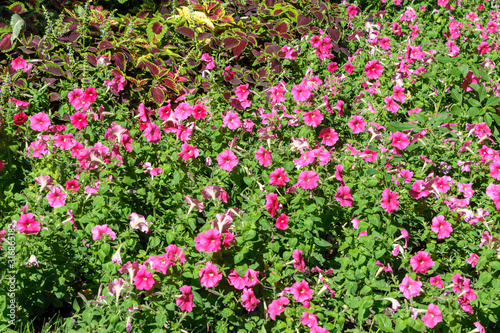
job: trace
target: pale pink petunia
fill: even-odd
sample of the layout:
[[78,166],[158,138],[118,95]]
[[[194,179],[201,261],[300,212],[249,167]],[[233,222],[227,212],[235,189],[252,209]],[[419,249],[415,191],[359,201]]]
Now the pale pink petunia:
[[151,222],[147,222],[144,216],[133,212],[128,217],[130,220],[130,226],[134,229],[139,230],[145,233],[149,233],[149,226],[153,223]]
[[93,227],[91,231],[93,235],[93,239],[94,241],[100,239],[102,239],[103,235],[106,234],[110,236],[111,240],[112,240],[116,239],[116,235],[114,231],[110,228],[109,228],[107,224],[103,224],[105,225],[97,225],[94,227]]
[[228,171],[232,171],[234,167],[239,163],[238,159],[234,153],[230,150],[225,150],[217,156],[217,160],[220,168]]
[[51,122],[47,114],[43,113],[44,112],[40,112],[30,117],[30,127],[35,131],[42,132],[47,130],[51,124]]

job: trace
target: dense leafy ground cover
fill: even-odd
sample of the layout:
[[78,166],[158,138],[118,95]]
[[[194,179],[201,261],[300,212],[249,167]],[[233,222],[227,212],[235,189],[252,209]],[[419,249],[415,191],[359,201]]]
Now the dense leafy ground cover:
[[130,3],[128,14],[111,10],[120,4],[110,1],[96,5],[58,2],[15,4],[1,9],[12,19],[0,25],[2,60],[0,126],[0,202],[2,258],[0,262],[0,320],[6,329],[98,332],[297,332],[494,332],[500,328],[500,237],[497,224],[500,209],[499,76],[497,72],[500,10],[494,1],[391,1],[332,4],[326,1],[270,1],[216,2]]

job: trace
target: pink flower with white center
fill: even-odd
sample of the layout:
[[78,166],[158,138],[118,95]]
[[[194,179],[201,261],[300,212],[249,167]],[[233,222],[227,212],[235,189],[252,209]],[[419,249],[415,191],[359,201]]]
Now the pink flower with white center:
[[302,324],[309,327],[310,328],[314,327],[318,325],[317,320],[317,315],[307,312],[303,312],[303,313],[300,320]]
[[264,208],[267,209],[267,210],[270,215],[271,216],[275,217],[278,210],[280,209],[281,205],[276,194],[274,193],[269,193],[266,197],[266,203]]
[[94,87],[87,87],[83,94],[83,97],[88,104],[95,102],[97,98],[97,93]]
[[29,214],[22,214],[17,222],[16,227],[21,233],[30,234],[36,234],[41,231],[40,226],[40,222],[37,221],[32,213],[27,213]]
[[188,312],[192,312],[194,306],[193,299],[194,296],[192,292],[192,287],[187,285],[182,285],[184,286],[180,287],[180,291],[183,295],[176,299],[176,305],[180,307],[182,312],[183,311]]
[[130,226],[134,229],[138,230],[145,233],[149,233],[149,226],[153,223],[151,222],[147,222],[144,216],[133,212],[128,217],[130,220]]
[[378,60],[372,60],[367,62],[364,69],[366,76],[369,79],[377,79],[382,75],[383,71],[383,67]]
[[148,124],[147,127],[144,132],[144,136],[145,136],[148,142],[155,143],[160,141],[161,139],[161,133],[159,128],[156,124],[151,122],[151,123]]
[[424,251],[418,251],[416,255],[413,256],[410,260],[410,264],[415,272],[418,273],[427,273],[428,270],[434,265],[434,261],[431,258],[430,254]]
[[316,325],[316,326],[311,327],[310,332],[311,333],[330,333],[327,329]]
[[316,127],[321,123],[324,118],[323,114],[318,110],[320,109],[315,109],[315,110],[308,112],[304,112],[303,115],[304,123],[309,126]]
[[435,327],[438,323],[442,321],[442,315],[440,311],[438,306],[431,303],[431,304],[428,305],[428,309],[427,312],[422,318],[424,325],[430,328],[431,328]]
[[186,143],[185,143],[181,145],[182,151],[178,154],[180,158],[182,158],[186,163],[190,158],[194,159],[198,157],[199,155],[199,151],[196,146],[192,146]]
[[28,148],[28,150],[34,149],[33,150],[30,156],[40,158],[43,156],[41,155],[45,155],[49,154],[47,147],[43,144],[39,142],[35,141],[36,142],[32,142]]
[[145,261],[145,265],[150,265],[151,269],[161,272],[165,275],[167,274],[167,271],[169,267],[175,264],[174,262],[170,260],[168,255],[169,254],[165,253],[163,255],[159,256],[151,256]]
[[59,135],[54,135],[54,145],[62,149],[63,150],[70,150],[74,145],[73,134],[69,133],[71,134]]
[[276,228],[283,230],[285,230],[288,228],[288,224],[289,218],[286,214],[282,213],[277,219],[275,224]]
[[255,296],[252,288],[244,288],[243,291],[242,298],[241,296],[242,301],[241,303],[244,308],[249,312],[251,312],[255,310],[257,306],[261,301],[256,298]]
[[321,144],[328,146],[334,146],[336,142],[337,142],[339,138],[338,133],[336,133],[334,129],[330,128],[326,128],[321,130],[319,136],[322,140]]
[[344,66],[344,70],[350,75],[352,74],[355,68],[352,64],[353,63],[349,62],[345,65]]
[[226,115],[223,120],[223,124],[229,128],[229,129],[234,130],[240,128],[242,124],[240,119],[237,113],[230,111],[229,110],[226,114]]
[[87,115],[85,114],[83,114],[79,111],[78,111],[72,116],[70,116],[71,124],[77,129],[82,129],[86,127],[87,125]]
[[315,155],[313,151],[308,151],[310,152],[303,152],[300,158],[294,160],[294,164],[298,167],[304,167],[314,162],[315,160]]
[[218,230],[214,229],[210,229],[201,233],[195,237],[195,247],[199,252],[203,252],[203,251],[208,253],[220,251],[221,247],[221,235]]
[[208,53],[203,53],[201,57],[201,60],[207,62],[206,69],[209,70],[213,69],[215,65],[215,63],[214,58],[209,55]]
[[490,176],[495,179],[500,180],[500,159],[498,158],[489,166],[490,172]]
[[47,114],[43,113],[44,112],[40,112],[30,117],[30,125],[31,129],[35,131],[42,132],[47,130],[51,124],[51,122]]
[[352,207],[353,205],[353,198],[350,191],[350,188],[346,186],[340,186],[337,191],[335,195],[335,199],[337,200],[342,207]]
[[12,60],[11,64],[12,68],[13,69],[17,71],[17,70],[22,69],[24,70],[27,66],[28,65],[27,61],[20,57],[15,58],[17,59]]
[[477,264],[479,259],[479,256],[477,254],[473,253],[471,253],[469,258],[465,261],[468,263],[474,268]]
[[184,102],[178,105],[174,110],[174,116],[177,120],[181,121],[185,120],[191,116],[193,112],[193,106],[188,103]]
[[247,271],[244,276],[246,287],[252,287],[256,285],[261,282],[258,279],[259,272],[249,268],[248,267]]
[[291,286],[290,291],[293,295],[295,300],[298,302],[303,303],[304,301],[308,301],[312,299],[312,296],[314,291],[313,290],[309,288],[308,282],[304,280],[300,281],[302,282],[296,282]]
[[219,167],[220,168],[229,171],[230,173],[233,169],[238,163],[238,159],[234,153],[230,150],[225,150],[217,156],[217,159]]
[[65,201],[67,196],[68,195],[56,186],[53,186],[52,190],[48,193],[46,197],[49,202],[49,205],[54,208],[55,207],[61,207],[65,205]]
[[391,142],[391,146],[404,151],[409,144],[409,136],[401,132],[397,131],[397,132],[391,134],[390,136]]
[[135,276],[133,280],[135,285],[138,290],[150,290],[156,282],[153,277],[153,273],[149,271],[144,268],[140,268],[142,269],[139,269]]
[[307,85],[303,83],[298,84],[300,85],[294,85],[292,89],[292,95],[293,97],[296,102],[304,102],[308,100],[312,93],[311,92]]
[[387,96],[384,99],[385,104],[386,102],[386,109],[391,112],[394,113],[396,113],[399,109],[399,105],[395,102],[391,96]]
[[290,301],[289,300],[289,299],[283,296],[276,300],[273,300],[271,303],[268,307],[268,312],[271,318],[274,320],[276,319],[276,316],[284,312],[285,310],[284,305],[288,305]]
[[409,299],[412,297],[420,295],[421,292],[422,282],[413,280],[409,277],[411,276],[406,275],[403,280],[401,284],[399,285],[399,289],[403,294],[405,298]]
[[338,100],[335,107],[339,111],[338,115],[342,117],[344,113],[344,108],[345,102],[341,100]]
[[205,107],[202,103],[198,103],[192,107],[192,114],[195,120],[196,119],[204,119],[206,116],[207,109]]
[[303,255],[303,251],[297,249],[293,252],[292,256],[295,261],[294,262],[294,268],[302,272],[305,272],[305,261]]
[[443,176],[445,177],[436,177],[434,184],[437,189],[437,191],[443,193],[447,193],[450,189],[450,183],[454,183],[453,179],[452,178],[448,176]]
[[405,102],[406,98],[405,93],[404,95],[405,88],[398,86],[393,86],[393,92],[394,90],[392,97],[393,99],[402,103],[402,104]]
[[231,271],[229,275],[228,276],[228,280],[229,284],[236,288],[236,289],[241,290],[246,287],[246,282],[247,282],[246,278],[242,277],[237,273],[235,269],[231,269]]
[[269,176],[270,185],[278,187],[278,188],[286,186],[286,184],[289,180],[287,173],[284,168],[276,168]]
[[398,196],[398,192],[392,192],[389,188],[385,188],[382,194],[381,206],[385,211],[390,214],[398,209],[399,203]]
[[440,239],[448,238],[453,230],[451,224],[446,221],[444,216],[442,215],[438,215],[440,216],[437,216],[432,219],[432,223],[431,230],[436,233],[437,233],[437,238]]
[[247,90],[249,86],[248,82],[247,84],[238,86],[235,91],[235,94],[238,100],[238,101],[243,102],[247,100],[250,92]]
[[353,116],[353,117],[348,123],[349,128],[353,131],[354,135],[355,134],[361,133],[365,131],[365,127],[366,123],[364,119],[360,116]]
[[65,184],[66,188],[67,191],[72,190],[75,194],[80,188],[80,187],[77,180],[75,179],[70,179],[72,180],[68,180]]
[[430,283],[430,285],[435,285],[437,287],[442,289],[444,286],[444,284],[442,280],[440,275],[438,275],[434,277],[431,277],[429,281]]
[[93,227],[91,231],[93,235],[93,239],[94,241],[100,239],[106,234],[110,236],[111,240],[115,240],[116,239],[116,235],[114,231],[110,228],[109,228],[107,224],[103,224],[105,225],[97,225]]
[[219,283],[223,276],[222,272],[218,272],[218,267],[210,261],[208,262],[207,262],[206,266],[200,270],[199,275],[200,284],[205,287],[209,288],[214,287]]
[[319,176],[313,171],[304,171],[300,173],[298,178],[297,185],[304,189],[314,189],[318,186],[317,183],[319,180]]
[[264,149],[262,145],[261,145],[255,154],[255,158],[258,160],[260,165],[264,167],[271,165],[271,155],[272,151]]
[[378,42],[380,47],[385,50],[389,50],[391,48],[390,43],[390,39],[387,37],[381,37]]

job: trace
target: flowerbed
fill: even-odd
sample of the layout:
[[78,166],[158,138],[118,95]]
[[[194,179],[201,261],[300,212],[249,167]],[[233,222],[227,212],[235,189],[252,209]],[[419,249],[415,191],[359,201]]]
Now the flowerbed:
[[[276,15],[286,12],[295,33],[307,26],[300,38],[287,38],[282,23],[266,26],[275,44],[249,50],[241,42],[252,38],[248,31],[242,39],[200,42],[200,35],[217,19],[199,14],[204,7],[182,7],[177,17],[120,18],[98,8],[76,7],[66,22],[82,24],[67,43],[80,57],[49,54],[66,46],[56,32],[50,51],[44,51],[45,38],[24,38],[22,51],[10,50],[2,84],[0,179],[5,186],[1,199],[3,221],[2,295],[3,321],[19,330],[36,317],[45,319],[51,311],[60,311],[57,330],[97,331],[334,332],[496,331],[500,312],[500,237],[496,223],[500,212],[499,88],[497,71],[500,10],[491,1],[459,3],[441,0],[431,2],[359,4],[338,5],[339,18],[326,18],[326,4],[312,2],[319,12],[295,13],[292,5],[270,2],[255,4]],[[169,25],[174,19],[178,33],[185,37],[196,32],[196,43],[184,59],[155,55],[180,45],[162,45],[157,24]],[[85,49],[85,26],[100,16],[124,42],[100,40]],[[135,34],[132,21],[155,32],[149,42],[158,44],[147,53],[144,45],[129,46],[125,39]],[[228,33],[232,14],[223,13],[218,24]],[[15,270],[16,297],[10,297],[8,279]],[[118,55],[118,44],[128,49],[122,56],[135,66],[127,66]],[[11,299],[15,299],[15,323],[9,320]],[[254,28],[266,20],[249,15]],[[250,58],[260,70],[248,69]],[[12,243],[15,260],[9,262]]]

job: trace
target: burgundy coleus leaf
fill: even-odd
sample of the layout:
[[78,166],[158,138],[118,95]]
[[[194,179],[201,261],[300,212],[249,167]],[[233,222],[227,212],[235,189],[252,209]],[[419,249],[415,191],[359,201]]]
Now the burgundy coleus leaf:
[[175,31],[191,39],[194,39],[195,34],[194,30],[186,27],[181,27],[175,30]]
[[319,21],[323,21],[324,17],[324,15],[320,12],[318,11],[313,13]]
[[10,10],[15,13],[20,14],[26,12],[26,10],[22,4],[20,3],[15,3],[10,6],[9,7]]
[[26,89],[27,88],[27,84],[26,80],[22,79],[21,79],[14,81],[13,84],[18,87],[22,89]]
[[277,16],[281,14],[282,12],[283,14],[283,10],[281,9],[277,9],[273,11],[272,10],[272,15],[275,16]]
[[239,45],[239,40],[235,38],[231,37],[228,38],[224,38],[223,40],[224,44],[226,50],[231,49]]
[[43,69],[43,70],[47,71],[52,74],[58,76],[63,76],[65,75],[63,71],[60,66],[57,65],[52,63],[47,63]]
[[309,17],[302,15],[298,15],[297,20],[297,25],[298,27],[303,26],[309,25],[312,21]]
[[6,33],[8,34],[4,34],[0,39],[0,50],[4,51],[8,51],[12,49],[13,45],[11,41],[11,38],[12,34],[10,33]]
[[79,38],[81,34],[77,31],[73,30],[74,31],[69,31],[62,34],[57,37],[58,41],[62,43],[71,43],[78,39]]
[[204,32],[205,33],[201,33],[198,35],[198,39],[200,40],[210,38],[214,36],[212,33]]
[[87,54],[87,61],[93,65],[94,66],[98,65],[97,64],[97,60],[96,56],[95,56],[91,54]]
[[239,44],[236,47],[232,48],[233,54],[235,56],[237,56],[241,55],[241,54],[245,48],[247,44],[246,40],[240,40]]
[[154,22],[156,23],[153,23],[152,27],[152,31],[156,34],[157,34],[157,35],[162,33],[163,29],[164,28],[162,24],[158,22]]
[[126,60],[124,54],[120,52],[116,53],[111,56],[111,59],[118,68],[123,71],[125,70]]
[[159,87],[152,87],[150,90],[151,95],[156,104],[158,104],[160,107],[165,101],[165,94],[163,90]]
[[160,71],[158,67],[154,64],[148,61],[144,60],[140,61],[136,68],[140,68],[144,69],[147,68],[151,74],[155,77],[157,77]]
[[275,32],[276,31],[280,34],[286,33],[288,30],[288,26],[286,22],[283,22],[281,23],[274,28]]
[[274,44],[266,47],[265,51],[267,54],[271,54],[276,56],[279,53],[281,49],[281,47],[275,44]]
[[168,77],[163,79],[162,80],[166,87],[167,87],[171,89],[177,93],[180,91],[177,88],[175,81],[171,78]]
[[112,44],[108,41],[105,40],[100,42],[98,47],[99,51],[100,54],[103,50],[110,49],[114,48],[113,44]]
[[331,38],[333,42],[338,42],[338,41],[340,38],[340,31],[331,27],[329,27],[328,29],[327,27],[327,32],[330,37]]
[[50,102],[54,101],[57,101],[61,99],[60,95],[57,93],[53,92],[49,94],[49,100]]

